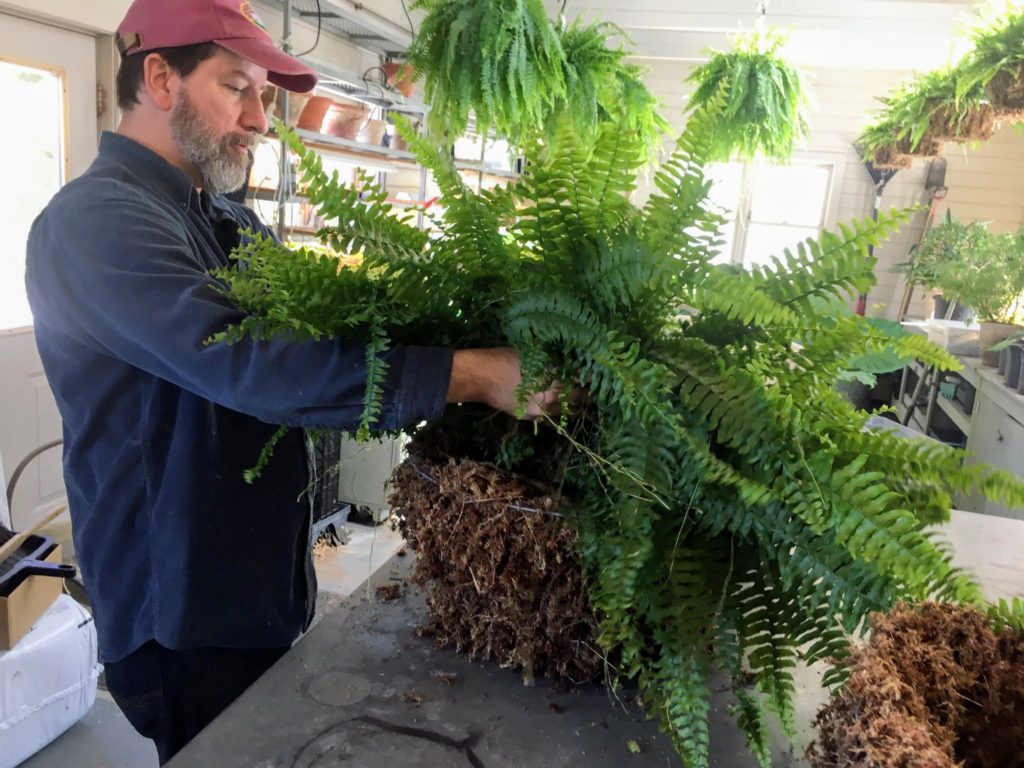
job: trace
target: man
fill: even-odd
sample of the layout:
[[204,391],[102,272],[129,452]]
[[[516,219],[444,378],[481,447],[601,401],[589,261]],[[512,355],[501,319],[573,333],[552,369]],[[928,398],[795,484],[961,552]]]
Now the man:
[[[241,480],[278,424],[315,428],[352,428],[358,423],[365,381],[363,347],[333,341],[205,344],[210,336],[243,316],[217,293],[209,269],[226,266],[243,228],[266,231],[251,211],[219,195],[243,185],[249,151],[268,128],[259,96],[268,81],[286,89],[308,92],[317,80],[310,70],[275,47],[247,4],[232,0],[135,0],[117,32],[122,57],[117,96],[125,115],[116,133],[103,134],[97,159],[87,173],[61,190],[37,220],[30,234],[26,277],[40,354],[64,421],[64,466],[77,554],[94,613],[110,692],[138,731],[154,740],[163,764],[285,651],[312,617],[316,589],[309,554],[309,510],[299,498],[307,482],[302,432],[293,429],[278,444],[273,459],[255,486]],[[465,350],[419,347],[391,350],[381,428],[395,428],[439,416],[446,402],[478,401],[512,413],[519,376],[518,355],[511,349]],[[533,415],[557,399],[552,390],[532,398]]]

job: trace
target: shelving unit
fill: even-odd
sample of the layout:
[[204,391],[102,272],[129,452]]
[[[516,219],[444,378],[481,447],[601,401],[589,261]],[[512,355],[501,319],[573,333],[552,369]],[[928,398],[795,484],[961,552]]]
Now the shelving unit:
[[[935,439],[966,448],[965,463],[981,463],[1006,470],[1020,477],[1024,477],[1024,396],[1005,386],[997,370],[983,366],[979,357],[958,355],[963,368],[955,374],[963,381],[962,386],[974,389],[973,403],[968,411],[958,399],[949,399],[940,395],[938,377],[932,376],[915,403],[911,402],[917,381],[930,373],[921,362],[912,362],[903,369],[900,386],[892,403],[901,422],[909,415],[908,426]],[[1024,519],[1024,510],[1012,509],[974,494],[957,498],[957,508],[975,512]]]

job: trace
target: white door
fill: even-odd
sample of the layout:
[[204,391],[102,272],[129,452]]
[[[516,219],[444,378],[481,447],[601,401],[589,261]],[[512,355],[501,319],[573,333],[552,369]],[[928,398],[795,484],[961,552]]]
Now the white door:
[[[24,287],[25,244],[29,228],[36,215],[62,184],[82,173],[95,157],[97,140],[96,89],[96,43],[93,37],[0,13],[0,100],[5,118],[0,121],[0,146],[4,155],[4,183],[0,185],[0,454],[6,475],[0,485],[5,488],[18,462],[37,447],[61,437],[61,422],[36,349]],[[24,528],[65,499],[60,448],[48,451],[31,463],[16,484],[11,510],[14,528]]]

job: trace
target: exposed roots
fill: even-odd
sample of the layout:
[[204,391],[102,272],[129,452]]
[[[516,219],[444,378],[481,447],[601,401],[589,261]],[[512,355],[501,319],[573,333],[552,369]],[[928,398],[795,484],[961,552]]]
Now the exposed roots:
[[1024,743],[1024,634],[1006,630],[997,635],[978,610],[950,605],[929,603],[913,608],[901,605],[889,615],[873,615],[871,640],[864,648],[856,648],[848,661],[853,671],[845,688],[818,715],[819,740],[807,752],[814,768],[1009,768],[1024,766],[1020,745]]
[[601,678],[605,664],[597,652],[597,623],[588,601],[579,558],[574,547],[576,535],[560,516],[554,493],[490,465],[467,459],[430,459],[414,454],[394,472],[391,504],[405,538],[418,555],[412,579],[426,590],[432,621],[427,629],[441,645],[453,644],[463,654],[497,660],[501,665],[522,669],[527,682],[535,675],[560,676],[577,682]]

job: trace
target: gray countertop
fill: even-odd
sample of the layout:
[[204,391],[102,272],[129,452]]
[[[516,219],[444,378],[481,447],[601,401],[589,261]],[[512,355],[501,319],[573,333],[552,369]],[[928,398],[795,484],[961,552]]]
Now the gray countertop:
[[[627,700],[617,702],[602,686],[563,687],[544,679],[527,688],[518,673],[489,662],[473,662],[415,633],[427,616],[422,595],[414,590],[391,602],[368,600],[364,588],[324,617],[285,656],[167,765],[171,768],[325,768],[329,766],[405,768],[485,767],[490,768],[619,768],[623,766],[680,766],[669,740]],[[728,700],[724,685],[716,685],[711,715],[711,765],[733,768],[756,767],[727,712]],[[405,579],[412,557],[396,557],[377,573],[375,585]],[[778,768],[798,764],[782,746],[773,764]],[[628,748],[631,739],[641,748],[637,755]]]

